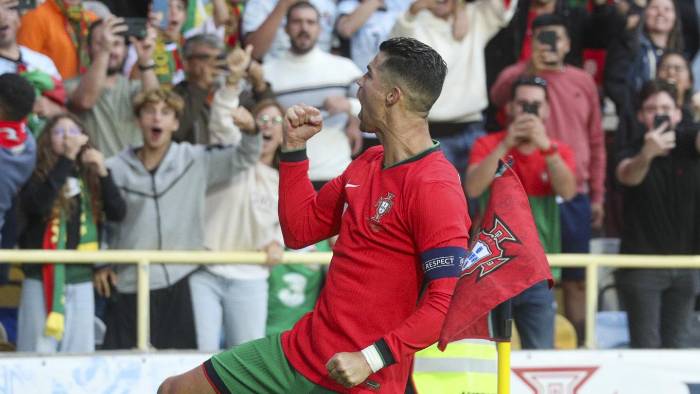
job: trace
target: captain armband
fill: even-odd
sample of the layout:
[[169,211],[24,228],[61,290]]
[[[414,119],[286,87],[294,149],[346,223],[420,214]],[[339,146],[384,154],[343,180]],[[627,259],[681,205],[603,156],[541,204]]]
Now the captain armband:
[[421,254],[421,262],[426,282],[437,279],[448,278],[458,278],[461,272],[460,261],[465,258],[468,254],[466,249],[458,247],[443,247],[431,249]]

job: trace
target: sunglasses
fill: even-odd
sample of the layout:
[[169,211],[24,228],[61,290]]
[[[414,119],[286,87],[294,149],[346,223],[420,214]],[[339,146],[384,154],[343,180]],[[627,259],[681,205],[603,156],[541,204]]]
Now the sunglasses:
[[260,127],[264,127],[272,124],[276,125],[280,125],[283,121],[283,117],[279,115],[275,116],[261,115],[256,120],[256,124]]

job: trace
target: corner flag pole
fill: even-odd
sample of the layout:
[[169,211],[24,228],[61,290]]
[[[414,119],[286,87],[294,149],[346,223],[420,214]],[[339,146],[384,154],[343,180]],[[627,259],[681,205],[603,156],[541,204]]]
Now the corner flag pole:
[[512,304],[511,300],[507,300],[492,311],[492,322],[494,329],[494,337],[497,338],[497,356],[498,360],[497,377],[497,394],[510,394],[510,361],[511,345],[512,325],[513,321],[512,316]]

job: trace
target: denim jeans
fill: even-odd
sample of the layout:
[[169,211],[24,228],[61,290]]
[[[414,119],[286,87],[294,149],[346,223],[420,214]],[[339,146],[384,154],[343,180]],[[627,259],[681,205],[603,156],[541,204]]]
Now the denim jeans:
[[684,269],[620,269],[615,272],[616,284],[621,299],[628,316],[631,348],[683,348],[688,346],[690,323],[695,303],[695,299],[699,284],[698,277],[694,270]]
[[189,277],[198,349],[205,351],[214,351],[219,350],[223,330],[225,347],[229,348],[245,342],[261,338],[265,335],[268,295],[268,279],[241,280],[225,278],[214,274],[206,270],[199,270]]
[[460,177],[464,177],[468,163],[470,154],[475,141],[480,137],[486,134],[483,122],[471,122],[466,124],[466,128],[457,134],[436,138],[440,143],[443,152],[446,157],[455,167],[459,173]]
[[534,285],[513,299],[513,316],[521,341],[521,345],[523,349],[552,349],[554,346],[555,302],[553,293],[548,287],[547,280]]
[[94,299],[92,282],[65,285],[65,326],[62,340],[58,342],[55,338],[45,336],[44,332],[46,317],[43,286],[41,281],[33,279],[25,279],[22,284],[20,303],[18,313],[17,350],[21,352],[38,352],[45,353],[66,352],[93,352],[95,348],[94,319]]
[[[588,253],[590,248],[591,230],[591,214],[590,199],[588,195],[584,194],[577,194],[573,199],[559,204],[561,229],[561,239],[562,253]],[[562,280],[581,280],[585,279],[585,268],[564,268],[562,271]]]

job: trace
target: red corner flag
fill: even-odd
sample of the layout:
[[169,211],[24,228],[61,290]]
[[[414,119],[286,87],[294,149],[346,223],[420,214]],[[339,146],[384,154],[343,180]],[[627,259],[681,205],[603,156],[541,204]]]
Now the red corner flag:
[[502,163],[491,186],[490,197],[479,234],[473,240],[471,254],[461,262],[462,273],[455,289],[441,332],[438,347],[443,351],[449,342],[466,338],[495,339],[488,313],[500,304],[514,297],[535,284],[547,279],[551,287],[553,283],[550,269],[535,226],[527,196],[517,176],[509,166]]

